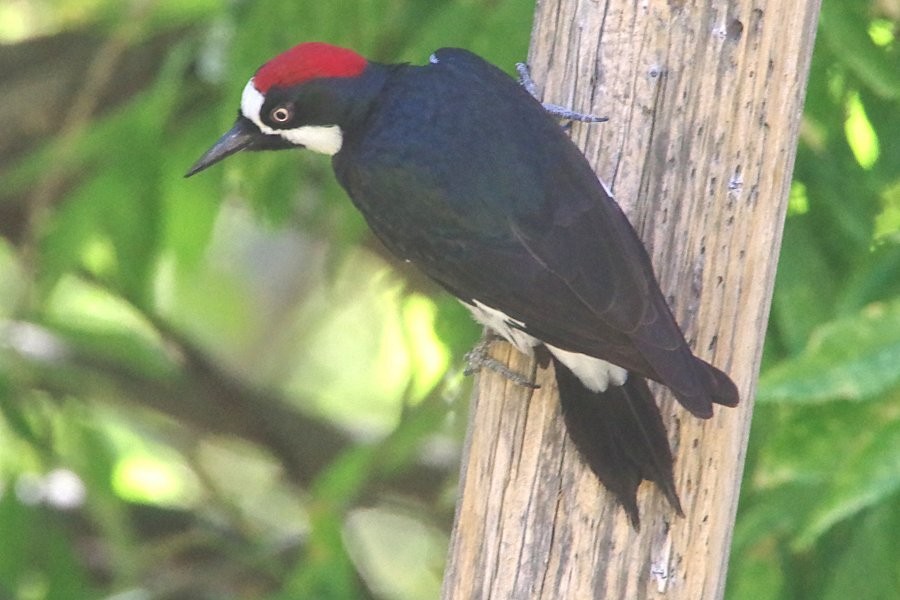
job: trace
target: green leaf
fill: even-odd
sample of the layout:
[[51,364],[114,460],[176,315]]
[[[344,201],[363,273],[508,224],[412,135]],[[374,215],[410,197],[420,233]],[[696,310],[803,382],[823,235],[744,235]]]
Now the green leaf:
[[782,597],[784,592],[786,576],[777,551],[776,540],[769,538],[741,556],[738,563],[729,569],[730,576],[727,581],[727,588],[726,599],[731,600],[756,600]]
[[[0,364],[0,415],[6,428],[33,447],[40,448],[46,444],[45,436],[30,421],[26,410],[21,404],[22,391],[13,385],[6,373],[7,361],[3,360]],[[4,444],[0,448],[7,449],[8,445]]]
[[876,93],[886,98],[894,98],[900,95],[900,72],[897,68],[896,61],[891,61],[888,54],[883,49],[876,45],[867,32],[869,22],[862,3],[823,2],[821,8],[821,30],[823,39],[833,50],[838,58],[843,62]]
[[[96,591],[91,589],[88,576],[78,559],[62,515],[42,506],[27,506],[20,502],[15,493],[5,493],[0,496],[0,529],[3,539],[3,547],[0,553],[0,593],[15,590],[14,598],[41,598],[45,600],[62,600],[97,597]],[[3,488],[12,489],[12,482],[0,482]]]
[[821,600],[845,600],[851,598],[871,600],[894,600],[900,588],[900,571],[897,567],[897,558],[900,554],[900,513],[897,509],[900,499],[895,499],[893,503],[886,502],[865,516],[853,531],[849,544],[843,547],[842,556],[833,570],[826,574],[828,580],[824,586],[825,592]]
[[848,277],[841,296],[838,300],[835,309],[838,314],[847,314],[858,311],[868,304],[900,297],[900,277],[897,276],[900,271],[900,244],[882,244],[867,254]]
[[871,432],[865,432],[857,438],[857,447],[849,456],[837,458],[833,475],[819,505],[812,513],[807,524],[796,538],[794,544],[799,548],[807,548],[835,524],[856,514],[865,508],[881,504],[891,506],[897,503],[897,494],[900,489],[900,420],[888,412],[881,421],[885,425],[873,427]]
[[826,323],[816,330],[804,351],[794,359],[787,360],[769,369],[761,375],[757,397],[760,402],[822,402],[843,399],[861,400],[874,397],[896,386],[900,379],[900,299],[887,303],[874,304],[855,315]]
[[827,300],[835,296],[838,280],[818,239],[815,226],[806,216],[798,216],[788,219],[785,225],[785,243],[778,264],[776,284],[773,299],[772,324],[777,325],[777,340],[783,344],[791,356],[800,352],[816,326],[833,316],[833,305]]
[[836,525],[854,517],[866,508],[892,502],[900,487],[900,417],[897,413],[897,397],[889,397],[881,401],[862,404],[847,401],[804,405],[762,405],[753,426],[764,430],[761,436],[751,437],[752,471],[747,474],[741,506],[742,518],[735,531],[734,542],[736,550],[757,542],[757,538],[779,530],[795,552],[808,552],[824,534]]

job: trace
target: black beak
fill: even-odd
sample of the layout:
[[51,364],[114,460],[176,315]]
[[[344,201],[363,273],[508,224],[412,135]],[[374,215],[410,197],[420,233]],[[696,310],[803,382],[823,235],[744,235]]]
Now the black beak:
[[184,177],[189,177],[201,171],[231,155],[251,146],[263,135],[255,124],[241,114],[230,130],[226,133],[190,168]]

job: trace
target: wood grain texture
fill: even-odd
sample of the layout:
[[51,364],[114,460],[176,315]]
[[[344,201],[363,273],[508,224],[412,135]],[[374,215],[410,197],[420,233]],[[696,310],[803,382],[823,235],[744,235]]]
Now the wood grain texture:
[[737,409],[719,409],[710,421],[697,420],[675,405],[668,393],[655,386],[676,458],[676,482],[687,517],[676,517],[661,495],[645,483],[638,492],[643,526],[638,534],[579,458],[563,430],[553,375],[504,344],[495,344],[494,355],[522,373],[536,370],[537,392],[519,387],[492,373],[482,373],[476,386],[462,471],[460,495],[443,592],[444,599],[529,598],[564,599],[633,599],[661,597],[693,600],[722,598],[757,373],[767,320],[819,4],[818,0],[644,1],[539,0],[537,7],[529,63],[544,100],[611,118],[606,125],[573,125],[572,136],[630,216],[650,252],[664,293],[695,352],[730,374],[741,391],[742,403]]

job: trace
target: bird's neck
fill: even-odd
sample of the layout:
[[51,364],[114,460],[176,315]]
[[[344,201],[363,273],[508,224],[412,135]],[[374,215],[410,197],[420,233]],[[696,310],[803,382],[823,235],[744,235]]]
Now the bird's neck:
[[346,139],[351,139],[365,124],[383,91],[397,67],[393,65],[387,65],[371,62],[360,76],[339,83],[349,88],[339,97],[347,99],[340,106],[336,106],[337,121]]

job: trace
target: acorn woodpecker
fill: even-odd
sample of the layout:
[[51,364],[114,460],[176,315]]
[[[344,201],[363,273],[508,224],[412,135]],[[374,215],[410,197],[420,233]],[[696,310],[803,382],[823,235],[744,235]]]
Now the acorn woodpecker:
[[425,66],[374,63],[350,50],[316,42],[297,45],[261,66],[245,86],[236,123],[187,173],[188,177],[238,151],[305,148],[330,155],[336,176],[377,237],[399,258],[414,264],[469,307],[475,318],[524,352],[537,352],[554,366],[566,431],[592,470],[623,506],[635,527],[639,526],[636,490],[644,479],[657,483],[677,512],[681,513],[666,430],[646,378],[665,384],[686,409],[699,418],[711,418],[714,404],[735,406],[739,392],[727,375],[692,354],[658,287],[647,252],[619,206],[553,116],[513,78],[465,49],[438,49]]

